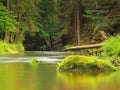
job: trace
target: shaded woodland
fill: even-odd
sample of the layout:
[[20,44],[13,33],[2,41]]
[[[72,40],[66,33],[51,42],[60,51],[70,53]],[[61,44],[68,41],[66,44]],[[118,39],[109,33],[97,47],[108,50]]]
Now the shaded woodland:
[[112,36],[116,35],[120,33],[120,0],[0,0],[0,39],[8,43],[24,42],[23,43],[23,44],[26,50],[61,50],[66,46],[83,45],[90,44],[94,44],[101,43],[108,38]]

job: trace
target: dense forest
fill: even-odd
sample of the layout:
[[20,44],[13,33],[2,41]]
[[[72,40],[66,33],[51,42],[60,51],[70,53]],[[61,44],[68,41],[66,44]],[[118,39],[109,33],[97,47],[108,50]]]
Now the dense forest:
[[112,36],[120,33],[120,0],[0,0],[0,39],[8,43],[13,43],[22,42],[26,50],[62,50],[65,46],[74,45],[82,45],[100,43]]

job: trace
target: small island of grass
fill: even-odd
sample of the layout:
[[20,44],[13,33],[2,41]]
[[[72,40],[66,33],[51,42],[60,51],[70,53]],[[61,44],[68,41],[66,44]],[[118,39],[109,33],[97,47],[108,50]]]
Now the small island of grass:
[[67,56],[62,62],[58,64],[58,70],[63,71],[71,71],[76,72],[74,71],[81,72],[103,72],[116,71],[117,69],[110,61],[106,61],[106,60],[99,59],[95,57],[82,56],[78,55],[69,55],[71,56]]
[[24,52],[24,48],[22,44],[23,43],[15,43],[17,44],[13,43],[8,43],[1,41],[0,42],[0,55],[13,54],[20,54]]

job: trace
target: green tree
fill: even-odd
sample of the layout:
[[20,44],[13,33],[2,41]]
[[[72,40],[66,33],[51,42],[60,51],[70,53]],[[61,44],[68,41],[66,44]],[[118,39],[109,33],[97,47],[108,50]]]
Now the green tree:
[[39,13],[40,17],[38,17],[37,22],[38,23],[36,23],[39,28],[40,32],[41,30],[44,35],[44,37],[47,43],[47,46],[52,48],[53,46],[53,39],[59,34],[56,34],[60,31],[58,31],[60,27],[59,26],[59,21],[58,14],[59,14],[57,5],[57,1],[55,0],[41,0],[39,7]]
[[35,29],[35,24],[34,23],[35,19],[37,16],[37,12],[38,12],[37,8],[38,2],[41,0],[11,0],[10,5],[10,10],[14,11],[17,16],[18,26],[17,24],[17,29],[15,35],[15,40],[14,41],[16,42],[25,40],[24,39],[24,34],[27,30],[28,31],[32,33],[34,33]]
[[[0,13],[1,11],[0,16],[0,26],[1,32],[5,32],[5,36],[4,34],[5,38],[3,39],[7,42],[9,42],[10,38],[9,38],[11,33],[14,33],[16,31],[16,27],[17,23],[16,18],[15,20],[16,17],[12,11],[8,11],[5,6],[1,3],[0,4]],[[7,36],[6,34],[7,31]]]

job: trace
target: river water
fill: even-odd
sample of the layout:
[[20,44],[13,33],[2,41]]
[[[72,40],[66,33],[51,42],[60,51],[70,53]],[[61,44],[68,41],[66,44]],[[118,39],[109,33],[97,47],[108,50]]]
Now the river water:
[[[26,52],[25,55],[20,55],[4,56],[0,56],[0,90],[120,90],[120,71],[109,73],[101,73],[97,74],[89,73],[76,73],[58,72],[56,69],[57,64],[55,64],[59,62],[67,55],[72,54],[74,53],[68,52],[49,52],[43,51],[45,52],[40,52],[34,51],[36,52]],[[33,65],[29,63],[31,58],[33,58],[33,57],[38,59],[40,61],[47,61],[47,64],[43,64]]]

